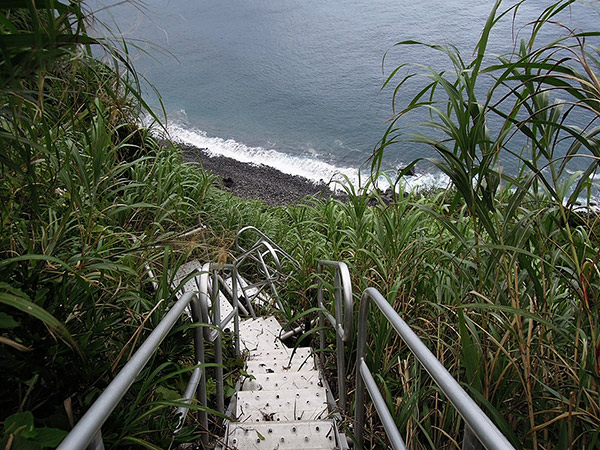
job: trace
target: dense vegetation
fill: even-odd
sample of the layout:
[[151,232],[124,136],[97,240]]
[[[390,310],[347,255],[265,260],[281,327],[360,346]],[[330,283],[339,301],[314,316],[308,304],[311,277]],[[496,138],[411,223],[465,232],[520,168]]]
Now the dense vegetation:
[[[494,58],[486,54],[487,36],[502,12],[500,1],[495,6],[471,62],[466,62],[455,50],[433,45],[423,48],[445,52],[456,70],[443,72],[428,67],[426,81],[411,104],[399,106],[372,160],[375,171],[382,154],[404,138],[402,122],[414,110],[429,109],[430,121],[405,138],[428,144],[438,155],[430,160],[451,178],[455,188],[426,195],[400,192],[389,206],[363,188],[346,187],[349,201],[317,200],[284,208],[269,208],[258,202],[244,202],[214,188],[212,177],[181,161],[175,146],[160,144],[136,124],[145,107],[134,71],[123,52],[86,34],[87,14],[79,3],[41,2],[1,6],[0,119],[0,334],[0,419],[5,423],[1,446],[40,448],[55,445],[94,399],[173,300],[170,279],[178,265],[193,255],[204,261],[229,259],[234,231],[245,224],[261,227],[302,263],[285,293],[290,316],[314,304],[315,270],[317,259],[345,260],[351,268],[356,299],[365,287],[377,286],[518,448],[600,448],[599,253],[596,211],[579,203],[595,195],[593,181],[600,155],[597,124],[600,98],[598,52],[587,43],[599,34],[592,30],[577,32],[563,28],[563,39],[538,44],[539,28],[551,26],[572,1],[563,0],[545,9],[515,53]],[[388,403],[410,448],[457,448],[462,430],[460,418],[377,314],[371,316],[370,362],[377,360]],[[183,324],[164,344],[132,393],[103,429],[107,443],[117,446],[172,446],[169,402],[179,397],[186,374],[180,371],[191,356]],[[388,84],[397,83],[399,90],[420,79],[403,67],[392,71]],[[498,163],[508,152],[520,160],[521,173],[505,174]],[[370,445],[385,445],[373,413],[369,426]],[[569,160],[586,158],[584,171],[572,173]],[[91,47],[105,49],[105,62],[91,57]],[[193,422],[176,439],[193,440]],[[178,237],[202,224],[208,227],[184,238]],[[354,342],[346,346],[347,362],[354,356]],[[518,13],[518,6],[506,10],[506,14]]]
[[[212,177],[182,162],[174,146],[161,146],[136,125],[144,106],[135,74],[123,52],[86,34],[87,14],[77,2],[9,2],[0,8],[1,51],[0,124],[0,328],[0,364],[3,379],[0,388],[0,420],[4,421],[3,448],[11,441],[13,448],[37,448],[54,445],[93,401],[127,359],[145,329],[153,327],[170,303],[172,268],[191,251],[208,260],[221,240],[209,234],[187,238],[202,239],[202,245],[178,241],[177,234],[198,227],[207,196],[224,196],[214,189],[209,195]],[[151,402],[171,398],[181,375],[171,374],[170,390],[153,383],[126,400],[113,422],[127,426],[106,429],[108,442],[145,438],[144,430],[164,430],[152,440],[166,446],[171,438],[165,419],[145,418],[147,412],[161,406]],[[179,368],[178,361],[191,355],[181,340],[170,340],[144,375],[152,383]],[[106,62],[91,57],[92,48],[104,52]],[[157,279],[151,280],[146,271],[154,267]]]

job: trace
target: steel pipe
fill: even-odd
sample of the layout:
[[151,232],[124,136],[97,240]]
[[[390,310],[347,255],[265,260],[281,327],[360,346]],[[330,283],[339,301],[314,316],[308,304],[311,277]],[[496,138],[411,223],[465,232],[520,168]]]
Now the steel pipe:
[[356,375],[355,422],[355,436],[359,445],[362,445],[364,421],[364,393],[363,372],[369,368],[364,363],[366,356],[366,345],[368,326],[368,314],[371,301],[375,303],[392,326],[456,409],[486,449],[491,450],[515,450],[512,445],[474,401],[463,389],[459,384],[392,307],[386,299],[374,288],[368,288],[364,291],[361,299],[358,322],[357,364]]
[[[320,277],[317,299],[320,310],[319,316],[320,336],[320,350],[325,349],[324,324],[324,318],[325,316],[333,327],[336,333],[336,352],[339,405],[340,408],[345,414],[346,410],[346,375],[344,342],[350,339],[352,330],[353,314],[353,299],[350,275],[347,265],[343,262],[320,260],[318,263],[318,273],[322,275],[324,266],[334,270],[334,287],[335,317],[331,314],[325,306],[323,300],[323,281]],[[324,365],[323,361],[320,362]]]
[[384,427],[386,433],[394,450],[406,450],[406,446],[401,436],[393,418],[379,389],[364,359],[362,359],[359,364],[358,372],[359,372],[374,404],[379,417]]
[[187,293],[182,296],[169,311],[146,340],[125,365],[104,391],[88,410],[57,448],[61,450],[80,450],[87,447],[131,385],[179,318],[186,307],[194,297],[194,293]]

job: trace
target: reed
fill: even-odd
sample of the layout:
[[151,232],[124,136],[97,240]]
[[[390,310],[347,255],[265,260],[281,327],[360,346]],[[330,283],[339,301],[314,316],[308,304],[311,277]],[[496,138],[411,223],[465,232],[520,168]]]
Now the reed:
[[[574,31],[558,23],[560,16],[574,2],[561,1],[546,7],[529,26],[527,34],[514,53],[497,57],[486,53],[488,38],[498,21],[519,13],[520,4],[504,8],[500,0],[494,5],[471,60],[452,47],[404,41],[397,46],[415,45],[446,55],[455,70],[442,72],[433,67],[416,66],[417,72],[406,72],[408,65],[393,69],[385,85],[396,85],[395,93],[424,79],[411,103],[402,106],[393,98],[394,112],[389,127],[372,158],[375,175],[384,152],[405,141],[428,145],[436,155],[425,159],[452,179],[453,190],[428,197],[400,195],[393,205],[368,206],[368,194],[348,188],[349,203],[329,202],[318,206],[314,215],[301,226],[322,234],[322,241],[310,236],[329,258],[347,261],[353,269],[356,293],[369,285],[379,288],[514,444],[516,448],[597,448],[600,426],[598,395],[600,343],[598,333],[598,216],[590,200],[599,193],[592,179],[598,168],[598,51],[587,43],[599,35],[596,30]],[[380,369],[379,381],[390,407],[411,448],[455,448],[460,445],[461,419],[390,331],[385,321],[375,314],[371,317],[370,360]],[[540,42],[539,31],[546,27],[558,27],[564,34],[550,43]],[[427,112],[428,121],[412,128],[405,126],[414,111]],[[520,161],[517,173],[505,173],[501,160],[511,156]],[[371,446],[383,445],[374,419]],[[353,346],[348,346],[347,360],[352,361]],[[574,160],[584,169],[573,170]]]
[[[0,402],[5,431],[1,446],[20,424],[38,431],[16,437],[51,446],[90,403],[169,305],[173,272],[188,258],[223,261],[231,258],[235,231],[246,224],[261,228],[302,263],[283,293],[287,317],[306,319],[301,312],[315,307],[316,263],[319,259],[343,260],[350,266],[356,297],[365,287],[376,286],[518,448],[598,448],[600,437],[598,298],[599,285],[597,215],[591,204],[598,161],[598,56],[588,43],[599,35],[595,30],[573,31],[561,26],[565,35],[550,43],[539,43],[539,30],[555,25],[572,2],[564,0],[544,9],[514,53],[497,57],[486,54],[487,41],[496,23],[519,13],[521,3],[505,8],[496,1],[471,60],[451,48],[408,41],[400,43],[446,54],[455,71],[421,68],[405,74],[408,65],[392,70],[386,84],[399,90],[424,79],[409,105],[398,105],[372,160],[375,173],[383,153],[406,139],[432,148],[431,162],[451,178],[453,189],[425,194],[401,191],[389,206],[368,185],[360,188],[344,183],[348,201],[315,199],[281,209],[241,200],[214,188],[212,177],[183,162],[174,146],[163,145],[135,125],[144,108],[137,77],[124,52],[114,52],[117,67],[90,58],[90,46],[99,44],[85,32],[88,15],[80,3],[36,2],[35,6],[1,5],[3,59],[0,92],[0,278],[0,358],[4,379]],[[410,448],[458,448],[463,422],[379,315],[372,314],[368,359],[379,367],[378,382]],[[107,425],[104,437],[114,447],[165,447],[194,439],[194,420],[172,441],[169,416],[186,377],[189,338],[175,333],[160,350],[132,394]],[[368,447],[386,446],[373,411],[369,414]],[[426,110],[430,121],[406,134],[404,124],[415,110]],[[506,154],[520,161],[518,173],[507,174],[500,166]],[[346,345],[347,375],[354,374],[355,342]],[[208,228],[184,239],[178,235],[201,224]],[[572,125],[579,109],[590,122]],[[152,289],[147,268],[153,268],[157,290]],[[574,172],[572,161],[587,163]],[[229,358],[227,366],[234,369],[238,363]],[[40,435],[54,438],[39,442]]]

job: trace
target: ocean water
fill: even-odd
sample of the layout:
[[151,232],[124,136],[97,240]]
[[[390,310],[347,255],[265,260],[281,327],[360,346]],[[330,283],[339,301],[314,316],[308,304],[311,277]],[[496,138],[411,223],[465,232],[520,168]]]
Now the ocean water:
[[[466,60],[470,59],[493,2],[473,0],[422,0],[418,1],[392,0],[147,0],[142,3],[93,0],[87,4],[115,33],[129,41],[129,49],[137,71],[160,92],[170,134],[175,139],[244,161],[270,165],[284,172],[327,181],[340,172],[356,182],[361,169],[368,174],[369,157],[386,130],[392,111],[393,86],[381,90],[385,79],[400,64],[411,64],[411,70],[418,70],[417,64],[451,68],[443,54],[416,46],[393,46],[397,42],[408,39],[436,43],[457,45]],[[527,37],[526,22],[534,20],[550,1],[529,0],[522,5],[517,19],[508,18],[496,26],[488,51],[499,54],[509,52],[521,37]],[[385,153],[384,168],[394,170],[419,157],[435,156],[430,147],[401,142]],[[595,29],[598,16],[577,5],[561,16],[561,21],[572,27]],[[449,180],[427,167],[422,167],[418,176],[411,180],[412,185],[445,185]],[[399,92],[396,105],[406,104],[417,91],[416,83]],[[147,89],[149,100],[157,112],[162,111],[152,89]],[[516,169],[515,161],[507,157],[503,164],[509,172]],[[507,8],[516,2],[507,1],[503,7]],[[553,38],[551,28],[546,39]],[[414,116],[416,122],[425,118]]]

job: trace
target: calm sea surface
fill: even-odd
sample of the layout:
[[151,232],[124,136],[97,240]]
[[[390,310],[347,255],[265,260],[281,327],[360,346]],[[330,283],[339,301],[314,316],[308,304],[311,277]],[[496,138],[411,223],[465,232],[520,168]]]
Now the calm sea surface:
[[[456,45],[469,60],[493,1],[463,0],[336,0],[145,0],[143,8],[128,4],[109,7],[99,15],[112,29],[137,45],[140,50],[130,48],[137,70],[161,93],[172,137],[242,160],[268,164],[285,172],[299,174],[312,179],[328,179],[339,169],[355,180],[359,168],[367,159],[387,128],[385,122],[392,113],[392,89],[380,90],[385,79],[398,64],[408,63],[450,67],[448,62],[441,54],[415,46],[394,47],[394,43],[408,39]],[[500,23],[492,37],[489,51],[504,54],[513,48],[515,40],[528,34],[522,25],[535,18],[550,1],[529,0],[522,6],[515,24],[510,18]],[[397,145],[386,154],[385,167],[392,168],[403,165],[420,156],[434,156],[430,148],[407,143]],[[595,29],[599,17],[577,6],[560,18],[571,27]],[[436,173],[426,173],[414,182],[423,184],[444,182]],[[398,93],[397,105],[406,104],[417,90],[413,88]],[[89,5],[93,10],[116,3],[104,0],[93,0]],[[508,170],[514,169],[514,162],[508,159],[505,163]],[[387,51],[383,72],[382,61]],[[504,9],[514,3],[506,2]]]

